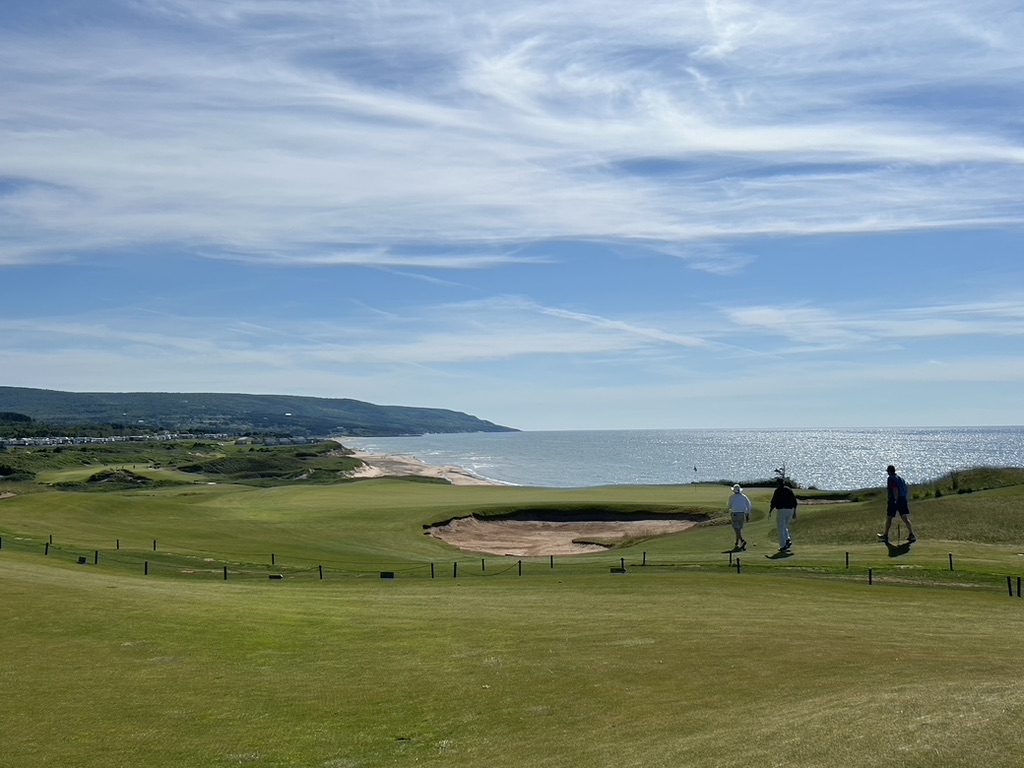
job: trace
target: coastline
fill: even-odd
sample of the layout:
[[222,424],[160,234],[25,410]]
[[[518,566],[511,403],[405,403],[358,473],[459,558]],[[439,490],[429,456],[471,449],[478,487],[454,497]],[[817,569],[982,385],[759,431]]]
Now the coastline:
[[460,467],[428,465],[419,460],[409,456],[386,454],[373,454],[355,450],[351,455],[364,463],[364,466],[351,472],[348,477],[366,479],[388,477],[419,477],[441,479],[458,486],[497,486],[502,484],[476,476]]

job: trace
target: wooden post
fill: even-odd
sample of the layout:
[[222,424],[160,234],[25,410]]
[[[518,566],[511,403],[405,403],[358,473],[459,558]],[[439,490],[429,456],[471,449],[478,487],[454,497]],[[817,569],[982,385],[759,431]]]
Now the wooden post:
[[845,555],[846,564],[846,568],[849,569],[850,561],[850,556],[849,552],[846,552]]
[[49,535],[49,544],[53,544],[53,534]]
[[319,579],[323,581],[323,568],[322,564],[318,566],[319,570]]
[[949,553],[948,557],[949,561],[949,567],[950,571],[954,571],[954,567],[953,554]]
[[736,559],[736,570],[737,574],[741,574],[741,560],[738,556]]
[[486,570],[485,559],[483,558],[481,558],[481,570],[484,571]]
[[1022,595],[1021,586],[1022,579],[1018,576],[1016,581],[1017,589],[1017,596],[1019,599]]
[[149,574],[149,561],[145,561],[144,564],[144,575],[148,576]]
[[94,551],[94,564],[98,564],[99,556],[98,550]]
[[48,542],[44,544],[44,556],[48,556],[50,547],[50,543]]
[[223,566],[223,580],[227,581],[228,579],[228,568],[225,564],[225,566]]
[[642,561],[642,565],[646,567],[647,554],[645,550],[643,553]]
[[116,549],[119,550],[120,550],[120,538],[116,539]]
[[872,569],[868,568],[868,577],[869,585],[873,585],[873,578]]
[[275,565],[276,565],[276,556],[273,552],[271,555],[271,562],[272,566]]
[[157,551],[157,540],[154,539],[153,542],[153,551]]
[[550,568],[553,569],[554,569],[554,560],[553,555],[550,555]]
[[521,578],[522,574],[522,562],[521,558],[518,562],[518,574]]
[[1012,598],[1013,596],[1012,577],[1007,575],[1007,584],[1009,596]]
[[435,564],[431,562],[430,566],[431,576],[432,581],[435,577]]
[[457,578],[458,576],[458,565],[457,561],[453,563],[453,578]]

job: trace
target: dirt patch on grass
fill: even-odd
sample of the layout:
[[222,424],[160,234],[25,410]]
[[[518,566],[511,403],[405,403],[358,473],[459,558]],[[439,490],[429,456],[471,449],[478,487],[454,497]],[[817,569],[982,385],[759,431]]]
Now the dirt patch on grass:
[[698,520],[682,518],[594,520],[483,519],[469,517],[453,520],[445,524],[428,528],[426,533],[466,552],[523,557],[579,555],[604,551],[624,542],[650,538],[682,532],[698,524]]

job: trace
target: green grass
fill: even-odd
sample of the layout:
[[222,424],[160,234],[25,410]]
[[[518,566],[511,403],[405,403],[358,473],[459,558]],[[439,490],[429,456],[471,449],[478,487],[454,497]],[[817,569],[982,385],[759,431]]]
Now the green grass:
[[2,708],[6,764],[14,766],[394,766],[412,764],[457,766],[900,765],[1016,765],[1024,740],[1017,717],[1024,700],[1019,668],[1019,635],[1024,626],[1024,606],[996,595],[802,581],[771,573],[752,575],[693,573],[509,580],[342,580],[321,584],[180,582],[53,566],[26,555],[6,555],[0,559],[0,590],[8,617],[0,627],[5,655]]
[[340,482],[341,474],[358,466],[362,463],[344,454],[342,447],[333,442],[306,445],[269,447],[187,441],[173,442],[112,443],[8,449],[0,452],[0,490],[15,489],[22,493],[34,490],[26,481],[36,481],[44,485],[87,485],[94,474],[112,470],[127,470],[157,481],[184,484],[212,481],[220,482],[279,483],[290,481],[313,483]]
[[[40,490],[0,501],[0,649],[0,766],[207,768],[244,765],[386,768],[413,764],[447,766],[1014,766],[1024,748],[1018,715],[1024,705],[1019,641],[1024,625],[1024,600],[1007,595],[1006,577],[1024,573],[1024,488],[1017,486],[917,500],[912,507],[921,542],[896,557],[872,539],[885,518],[879,500],[800,508],[794,557],[775,561],[774,523],[764,519],[770,490],[751,491],[756,510],[739,570],[728,552],[733,533],[727,524],[708,524],[675,536],[645,540],[595,556],[527,559],[482,557],[454,550],[423,533],[425,525],[469,514],[498,515],[517,509],[722,513],[729,490],[718,487],[618,487],[577,490],[447,486],[383,480],[333,485],[197,485],[106,493]],[[626,575],[609,572],[625,560]]]

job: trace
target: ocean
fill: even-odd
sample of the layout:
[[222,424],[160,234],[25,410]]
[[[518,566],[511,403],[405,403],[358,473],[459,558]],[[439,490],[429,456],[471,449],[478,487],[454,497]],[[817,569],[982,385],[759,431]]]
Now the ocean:
[[941,427],[937,428],[744,429],[533,431],[498,433],[440,434],[409,437],[339,438],[343,445],[371,453],[410,456],[430,465],[455,466],[489,480],[508,485],[559,488],[588,487],[610,485],[669,485],[726,480],[741,483],[774,478],[783,466],[787,475],[805,488],[840,491],[884,486],[887,465],[892,463],[910,484],[927,482],[951,471],[981,466],[1024,467],[1024,427]]

